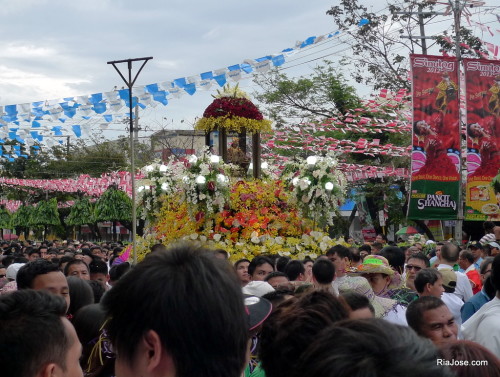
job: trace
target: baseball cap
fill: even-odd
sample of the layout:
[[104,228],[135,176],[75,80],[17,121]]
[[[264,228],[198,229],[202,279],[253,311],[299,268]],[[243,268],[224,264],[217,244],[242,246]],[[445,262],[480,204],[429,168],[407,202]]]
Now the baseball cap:
[[449,269],[443,269],[438,271],[442,274],[443,286],[443,287],[447,293],[454,293],[457,283],[457,275],[453,270]]
[[19,270],[24,264],[25,263],[11,263],[13,264],[9,265],[6,271],[6,275],[7,279],[12,280],[16,280],[17,273]]
[[272,310],[272,306],[271,302],[267,300],[260,297],[248,295],[244,295],[244,303],[248,318],[249,331],[253,330],[263,323],[266,318],[271,314]]
[[477,242],[473,242],[468,245],[468,248],[483,249],[483,247],[481,243]]
[[261,297],[266,294],[275,291],[275,290],[269,283],[262,281],[252,281],[242,288],[242,290],[243,294]]
[[492,247],[500,249],[500,245],[496,242],[489,242],[488,245],[492,246]]

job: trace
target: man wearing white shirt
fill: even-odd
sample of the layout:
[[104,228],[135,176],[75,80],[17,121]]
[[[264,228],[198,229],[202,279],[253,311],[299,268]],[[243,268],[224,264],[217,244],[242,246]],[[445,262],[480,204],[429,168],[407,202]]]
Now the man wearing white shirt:
[[500,255],[497,255],[493,261],[492,266],[491,281],[496,290],[496,297],[492,300],[484,305],[471,317],[462,326],[462,333],[465,339],[479,343],[500,358]]
[[[443,246],[441,250],[440,264],[437,267],[438,270],[453,270],[455,265],[458,261],[460,250],[458,246],[447,241]],[[471,285],[467,276],[463,273],[456,271],[457,279],[457,283],[454,294],[456,295],[465,302],[472,298],[473,294]]]

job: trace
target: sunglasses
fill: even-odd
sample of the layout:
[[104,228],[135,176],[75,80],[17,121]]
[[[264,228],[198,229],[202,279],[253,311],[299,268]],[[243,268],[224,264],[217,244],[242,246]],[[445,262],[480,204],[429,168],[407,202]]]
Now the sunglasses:
[[406,265],[406,269],[408,270],[412,270],[413,269],[418,272],[419,271],[423,268],[422,267],[411,265]]

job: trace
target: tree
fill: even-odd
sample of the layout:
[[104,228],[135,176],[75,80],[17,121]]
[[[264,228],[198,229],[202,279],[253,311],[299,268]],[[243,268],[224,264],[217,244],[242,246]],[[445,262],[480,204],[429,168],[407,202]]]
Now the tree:
[[257,100],[265,106],[268,117],[275,122],[277,129],[289,122],[300,123],[307,121],[320,120],[342,113],[349,109],[353,109],[359,106],[360,100],[354,88],[348,84],[343,74],[333,67],[331,62],[325,60],[324,65],[317,66],[309,77],[291,78],[277,70],[273,70],[270,74],[255,76],[254,81],[262,90],[254,94]]
[[29,234],[29,230],[31,226],[31,215],[34,210],[33,206],[24,204],[19,207],[17,211],[12,215],[11,224],[16,230],[17,234],[21,234],[23,231],[27,235]]
[[70,212],[65,219],[65,224],[72,226],[78,226],[81,234],[81,226],[86,225],[90,226],[95,232],[96,225],[94,205],[90,201],[88,197],[83,197],[77,199],[74,204],[71,208]]
[[132,205],[132,201],[126,193],[116,188],[116,186],[110,186],[99,199],[95,202],[95,221],[111,221],[113,226],[113,237],[116,241],[116,222],[118,221],[124,224],[128,223],[127,225],[131,226],[132,218],[131,220]]
[[61,225],[59,217],[56,198],[51,198],[53,199],[40,201],[36,207],[35,206],[30,215],[29,224],[34,227],[43,226],[44,230],[43,239],[47,236],[47,231],[49,226]]
[[[356,82],[372,86],[376,89],[385,88],[395,90],[402,88],[410,89],[410,83],[407,78],[409,65],[408,58],[409,53],[417,53],[428,54],[427,50],[422,44],[422,40],[416,37],[425,32],[425,25],[436,17],[428,13],[434,11],[437,3],[433,1],[415,2],[401,1],[393,1],[387,2],[387,12],[377,14],[369,11],[367,6],[363,5],[360,0],[340,0],[339,4],[332,7],[325,13],[333,18],[334,22],[343,33],[349,37],[341,40],[352,48],[347,54],[354,63],[354,78]],[[483,50],[479,41],[469,32],[461,33],[462,41],[478,50]],[[454,51],[454,46],[445,46],[439,43],[445,51]],[[358,27],[361,19],[366,19],[370,22]],[[426,12],[427,14],[419,15],[410,15],[409,12]],[[401,36],[409,36],[409,39],[402,39]],[[445,16],[452,20],[453,15]],[[443,30],[441,38],[446,36]],[[404,15],[398,12],[407,12]]]

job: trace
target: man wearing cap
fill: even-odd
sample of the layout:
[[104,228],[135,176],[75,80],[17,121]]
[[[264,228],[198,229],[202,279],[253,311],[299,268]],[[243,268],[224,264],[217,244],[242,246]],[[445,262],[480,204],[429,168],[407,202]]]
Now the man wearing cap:
[[490,247],[490,256],[494,257],[499,254],[500,254],[500,244],[497,242],[489,242],[488,244]]
[[483,246],[478,242],[474,242],[468,246],[468,248],[472,254],[474,258],[474,262],[473,263],[476,270],[479,270],[481,264],[483,260],[482,256],[483,250]]
[[441,299],[446,305],[452,314],[454,318],[455,322],[459,330],[462,323],[461,314],[461,309],[464,303],[459,297],[454,294],[457,283],[457,273],[452,270],[444,269],[439,271],[442,277],[442,283],[444,291],[442,295],[441,294]]
[[493,242],[496,241],[496,237],[494,231],[495,226],[494,222],[488,221],[483,222],[483,227],[485,234],[480,240],[479,242],[481,245],[485,245],[489,243],[489,242]]
[[494,258],[492,265],[492,271],[490,277],[492,283],[496,291],[496,296],[489,302],[484,305],[471,317],[462,326],[462,332],[465,339],[474,341],[480,344],[492,352],[498,357],[500,357],[500,254]]
[[[454,265],[458,263],[459,256],[460,250],[458,246],[450,242],[446,242],[441,248],[440,259],[440,264],[436,267],[439,271],[447,269],[452,270],[454,269]],[[468,278],[465,274],[460,272],[456,272],[457,278],[457,283],[454,294],[456,295],[465,302],[469,300],[473,295],[472,288]]]

